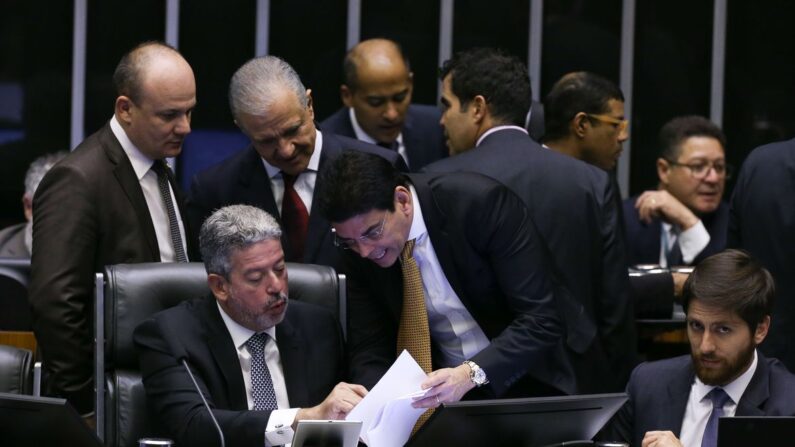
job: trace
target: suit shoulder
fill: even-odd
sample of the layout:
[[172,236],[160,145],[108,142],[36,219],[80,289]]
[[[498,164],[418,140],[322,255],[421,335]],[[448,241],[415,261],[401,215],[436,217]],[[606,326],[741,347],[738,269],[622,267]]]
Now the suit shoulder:
[[775,358],[766,358],[765,356],[764,360],[767,364],[769,372],[771,394],[785,393],[791,395],[795,389],[795,375],[790,372],[782,362]]
[[230,176],[237,176],[238,171],[254,162],[259,158],[254,149],[250,146],[244,149],[223,160],[197,173],[195,177],[201,180],[205,181],[213,179],[226,178]]
[[320,124],[321,131],[329,132],[337,134],[346,134],[347,128],[351,126],[349,121],[348,108],[343,106],[325,119]]
[[685,355],[661,360],[642,363],[633,369],[628,388],[639,387],[644,388],[652,383],[657,383],[668,378],[677,377],[687,370],[692,360],[689,355]]
[[420,104],[410,104],[408,113],[414,116],[420,117],[424,120],[434,120],[438,125],[438,121],[441,117],[441,111],[438,107],[430,105]]
[[748,156],[744,162],[743,166],[754,166],[759,164],[767,166],[780,164],[785,161],[789,161],[789,163],[795,162],[795,139],[784,141],[776,142],[757,147]]

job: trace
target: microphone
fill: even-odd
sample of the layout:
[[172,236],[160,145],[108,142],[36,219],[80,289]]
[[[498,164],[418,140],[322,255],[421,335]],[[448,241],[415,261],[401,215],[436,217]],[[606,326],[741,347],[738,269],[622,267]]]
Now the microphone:
[[187,363],[187,353],[181,345],[179,346],[174,342],[175,338],[170,336],[167,340],[168,340],[172,352],[178,362],[182,364],[191,379],[197,393],[200,397],[211,418],[218,433],[221,447],[225,447],[225,438],[219,424],[212,411]]

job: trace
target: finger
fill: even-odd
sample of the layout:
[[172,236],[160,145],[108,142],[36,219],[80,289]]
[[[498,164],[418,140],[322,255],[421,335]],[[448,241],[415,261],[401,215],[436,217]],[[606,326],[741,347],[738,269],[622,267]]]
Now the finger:
[[438,373],[434,372],[429,375],[421,384],[421,389],[428,389],[445,383],[448,379],[450,375],[446,374]]

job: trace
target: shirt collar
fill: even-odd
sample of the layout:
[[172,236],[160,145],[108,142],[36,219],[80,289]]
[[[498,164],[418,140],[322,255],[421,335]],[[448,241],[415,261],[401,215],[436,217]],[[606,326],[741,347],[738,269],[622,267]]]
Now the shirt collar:
[[413,212],[413,216],[410,230],[408,240],[423,238],[427,233],[427,228],[424,222],[423,216],[416,191],[413,185],[408,185],[412,196]]
[[[231,318],[220,305],[216,299],[216,304],[222,318],[235,346],[238,350],[242,348],[255,332],[241,325]],[[261,332],[269,334],[268,335],[276,341],[276,336],[275,325]]]
[[[309,160],[309,162],[305,171],[317,172],[319,168],[319,163],[321,154],[323,139],[322,134],[319,130],[315,129],[316,134],[315,137],[315,143],[313,152]],[[268,178],[272,178],[281,174],[281,170],[267,162],[264,158],[261,158],[264,166],[268,174]]]
[[[748,369],[733,381],[722,387],[732,400],[735,405],[739,403],[740,399],[745,391],[753,376],[757,367],[758,359],[756,350],[754,350],[753,359]],[[695,383],[696,401],[701,402],[715,386],[706,385],[696,376]]]
[[528,131],[521,127],[513,125],[505,125],[493,127],[488,130],[479,137],[477,141],[475,147],[479,146],[482,141],[489,135],[498,131],[503,130],[511,129],[520,131],[527,135],[529,135]]
[[[350,118],[355,135],[358,140],[368,143],[373,144],[377,144],[379,143],[363,130],[359,124],[356,118],[353,108],[348,108]],[[402,146],[402,131],[398,135],[396,140],[399,146]]]
[[129,138],[119,122],[118,121],[115,115],[110,119],[110,128],[116,138],[130,161],[139,181],[147,174],[154,162],[154,161],[142,153]]

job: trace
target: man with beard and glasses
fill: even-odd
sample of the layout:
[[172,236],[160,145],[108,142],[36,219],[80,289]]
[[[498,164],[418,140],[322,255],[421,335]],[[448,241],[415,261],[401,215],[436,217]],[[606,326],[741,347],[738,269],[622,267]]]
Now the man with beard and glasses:
[[692,355],[641,364],[634,370],[627,388],[629,400],[614,418],[600,437],[628,441],[634,446],[657,446],[714,447],[717,435],[717,419],[721,416],[795,416],[795,378],[779,360],[764,357],[756,348],[766,338],[770,325],[774,294],[774,282],[769,272],[743,250],[727,250],[702,261],[684,284],[683,304],[687,317],[687,329]]
[[344,374],[344,349],[339,323],[331,312],[318,306],[288,300],[288,275],[280,240],[282,232],[274,218],[260,209],[245,205],[234,205],[217,210],[202,225],[199,241],[211,295],[185,302],[155,315],[141,324],[134,333],[148,402],[163,430],[180,445],[216,445],[218,439],[212,422],[178,357],[184,355],[220,425],[228,445],[243,446],[279,445],[291,441],[293,423],[308,419],[343,419],[366,394],[364,387],[340,382]]

